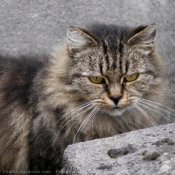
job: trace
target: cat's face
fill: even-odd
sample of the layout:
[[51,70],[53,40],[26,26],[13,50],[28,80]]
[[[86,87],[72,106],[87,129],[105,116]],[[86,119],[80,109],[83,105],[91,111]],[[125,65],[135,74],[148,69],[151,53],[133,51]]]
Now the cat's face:
[[[130,36],[129,39],[124,36],[120,36],[108,37],[108,35],[104,36],[101,40],[97,41],[82,31],[78,29],[71,29],[68,34],[69,48],[72,53],[73,68],[69,71],[72,76],[72,85],[81,94],[83,103],[90,102],[94,106],[100,108],[101,113],[107,113],[113,116],[120,115],[127,110],[131,109],[134,105],[138,103],[140,99],[145,98],[151,93],[151,89],[156,83],[157,67],[155,66],[156,58],[154,61],[153,51],[156,26],[152,25],[135,34],[134,36]],[[111,35],[122,35],[115,32]]]

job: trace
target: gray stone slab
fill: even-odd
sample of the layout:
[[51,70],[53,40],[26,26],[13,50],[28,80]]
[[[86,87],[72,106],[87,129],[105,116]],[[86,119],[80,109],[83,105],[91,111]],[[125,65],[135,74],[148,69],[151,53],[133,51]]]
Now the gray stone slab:
[[67,174],[86,175],[151,175],[175,175],[175,124],[169,124],[167,125],[163,125],[158,127],[154,127],[146,129],[134,131],[111,137],[107,138],[84,142],[71,145],[65,150],[64,159],[64,168],[62,172]]

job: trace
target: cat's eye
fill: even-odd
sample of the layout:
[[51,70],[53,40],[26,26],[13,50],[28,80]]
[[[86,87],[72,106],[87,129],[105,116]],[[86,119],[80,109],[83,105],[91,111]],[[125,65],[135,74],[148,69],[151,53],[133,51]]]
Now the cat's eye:
[[92,83],[96,84],[100,84],[105,83],[105,82],[104,78],[100,77],[89,77],[89,79]]
[[139,74],[137,73],[134,74],[125,76],[124,79],[127,83],[128,82],[135,81],[138,77]]

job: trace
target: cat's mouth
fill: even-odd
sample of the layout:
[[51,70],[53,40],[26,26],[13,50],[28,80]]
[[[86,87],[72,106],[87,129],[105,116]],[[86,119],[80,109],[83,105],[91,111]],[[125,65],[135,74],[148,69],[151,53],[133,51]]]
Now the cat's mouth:
[[125,107],[121,107],[115,106],[116,107],[111,107],[110,110],[115,111],[119,111],[124,110]]
[[112,106],[114,107],[102,108],[99,110],[104,114],[105,114],[116,117],[117,116],[119,116],[123,114],[125,110],[125,107],[121,107],[115,106],[116,107]]
[[112,108],[115,110],[122,108],[120,107],[116,106]]

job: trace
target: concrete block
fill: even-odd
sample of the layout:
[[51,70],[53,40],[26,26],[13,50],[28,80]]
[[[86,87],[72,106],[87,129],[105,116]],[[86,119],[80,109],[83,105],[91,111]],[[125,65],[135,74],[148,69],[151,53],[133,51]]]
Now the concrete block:
[[164,125],[141,130],[134,131],[111,137],[73,144],[74,145],[69,145],[64,154],[64,167],[62,170],[65,174],[88,175],[175,175],[175,124],[167,124],[169,125]]

